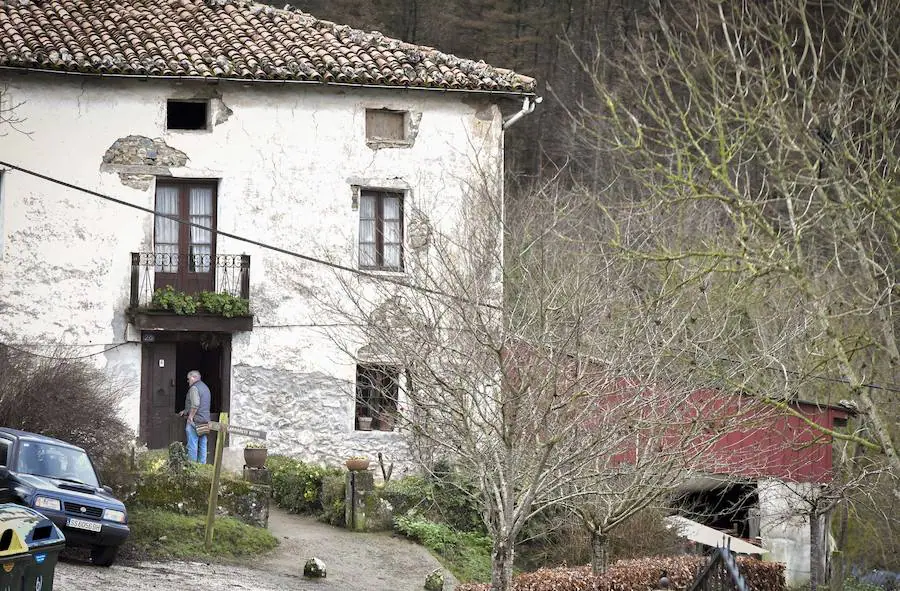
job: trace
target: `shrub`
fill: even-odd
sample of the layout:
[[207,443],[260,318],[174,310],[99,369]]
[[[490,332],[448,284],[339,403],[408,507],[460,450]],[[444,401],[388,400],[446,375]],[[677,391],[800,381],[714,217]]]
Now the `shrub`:
[[335,526],[341,527],[345,526],[345,479],[343,474],[327,474],[322,477],[320,502],[322,506],[321,520]]
[[893,591],[900,590],[900,573],[890,571],[881,569],[875,569],[855,577],[848,577],[844,583],[844,591]]
[[193,560],[199,558],[209,559],[238,558],[256,555],[269,551],[278,545],[276,539],[267,529],[249,526],[229,517],[217,518],[212,547],[208,552],[205,548],[205,517],[182,515],[159,509],[141,509],[129,511],[131,533],[122,550],[123,556],[136,558],[175,559]]
[[172,311],[179,315],[190,315],[200,312],[204,312],[221,315],[227,318],[249,315],[249,300],[223,292],[215,292],[203,291],[196,295],[187,294],[174,289],[170,284],[162,288],[156,288],[151,300],[151,308]]
[[[672,590],[686,589],[694,579],[707,558],[699,556],[678,556],[674,557],[655,557],[617,561],[602,575],[595,577],[589,567],[542,569],[516,576],[513,585],[514,591],[645,591],[656,587],[662,571],[666,570]],[[740,569],[752,591],[785,591],[784,566],[779,563],[765,562],[743,557],[738,559]],[[488,591],[489,585],[465,584],[457,587],[457,591]]]
[[[551,508],[546,510],[526,523],[521,536],[522,542],[517,545],[515,566],[524,571],[532,571],[539,568],[560,565],[574,565],[590,563],[591,558],[590,535],[581,520],[567,511],[555,511]],[[611,556],[616,556],[615,550],[610,546]]]
[[[131,490],[119,492],[129,508],[159,509],[185,515],[206,515],[209,493],[213,477],[213,466],[187,462],[183,444],[176,442],[171,444],[168,456],[157,452],[143,454],[134,486]],[[226,472],[220,475],[218,506],[220,511],[254,525],[259,524],[258,510],[265,502],[265,492],[246,480]]]
[[[585,527],[582,521],[567,510],[554,510],[550,508],[528,522],[521,538],[528,541],[521,544],[517,550],[517,566],[521,566],[523,570],[532,570],[542,566],[587,564],[591,559],[590,533]],[[609,550],[612,560],[674,554],[682,547],[683,541],[674,530],[667,528],[660,510],[648,508],[633,515],[609,534]]]
[[[619,591],[627,589],[644,589],[654,587],[659,579],[661,571],[666,570],[670,583],[670,588],[681,589],[687,588],[708,558],[696,556],[678,556],[676,557],[652,557],[639,559],[621,560],[614,563],[600,579],[597,587],[597,591]],[[740,557],[738,563],[741,571],[750,588],[756,591],[785,591],[785,585],[783,573],[784,567],[781,563],[764,562],[755,559]]]
[[323,510],[321,495],[323,480],[326,476],[339,476],[343,479],[343,472],[337,468],[329,468],[307,464],[301,461],[278,455],[270,455],[267,461],[267,465],[271,473],[273,498],[279,506],[293,513],[316,514]]
[[420,543],[437,555],[452,573],[461,581],[490,581],[491,571],[491,539],[485,535],[472,532],[461,532],[441,523],[432,522],[413,512],[395,519],[395,530]]
[[122,463],[134,435],[119,416],[119,404],[124,396],[124,389],[110,379],[106,373],[92,364],[90,360],[72,358],[62,347],[43,357],[0,346],[0,425],[51,436],[84,448],[102,473],[109,464]]
[[388,481],[379,494],[393,506],[395,515],[400,515],[413,511],[432,521],[446,524],[450,527],[459,531],[484,532],[485,530],[480,511],[473,498],[478,494],[470,483],[463,478],[448,471],[437,476],[422,477],[418,476],[410,476],[400,479]]

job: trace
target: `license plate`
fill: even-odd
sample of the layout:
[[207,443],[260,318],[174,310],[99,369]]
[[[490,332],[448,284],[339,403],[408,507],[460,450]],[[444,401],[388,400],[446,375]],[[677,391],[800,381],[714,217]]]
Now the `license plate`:
[[102,528],[102,524],[99,522],[92,521],[75,518],[68,518],[66,524],[69,527],[86,530],[94,532],[100,532]]

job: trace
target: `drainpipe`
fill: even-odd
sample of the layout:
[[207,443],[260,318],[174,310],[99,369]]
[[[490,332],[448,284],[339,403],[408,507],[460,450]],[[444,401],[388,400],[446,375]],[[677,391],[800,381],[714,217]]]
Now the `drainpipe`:
[[523,117],[533,112],[537,104],[541,103],[543,99],[539,96],[535,97],[532,102],[532,98],[526,96],[524,99],[522,109],[512,115],[503,122],[502,127],[504,130],[510,127]]

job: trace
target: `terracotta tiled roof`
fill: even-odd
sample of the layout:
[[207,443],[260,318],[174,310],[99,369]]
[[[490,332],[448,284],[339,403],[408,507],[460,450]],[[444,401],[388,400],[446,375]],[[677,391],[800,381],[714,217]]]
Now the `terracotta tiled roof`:
[[382,36],[316,19],[302,12],[279,9],[243,0],[0,0],[0,66],[97,74],[281,80],[523,93],[534,92],[534,80],[516,73]]

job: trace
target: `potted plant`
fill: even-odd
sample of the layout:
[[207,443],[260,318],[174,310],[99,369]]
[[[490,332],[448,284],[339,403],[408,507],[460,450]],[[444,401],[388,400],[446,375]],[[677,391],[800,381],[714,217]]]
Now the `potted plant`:
[[245,445],[244,452],[244,458],[246,466],[252,468],[260,468],[264,467],[267,456],[267,447],[265,443],[261,441],[251,441]]
[[395,414],[385,411],[377,413],[376,420],[376,429],[383,431],[393,431],[395,424]]
[[360,455],[356,455],[348,458],[345,462],[346,467],[351,471],[360,471],[367,470],[371,461],[365,456]]

